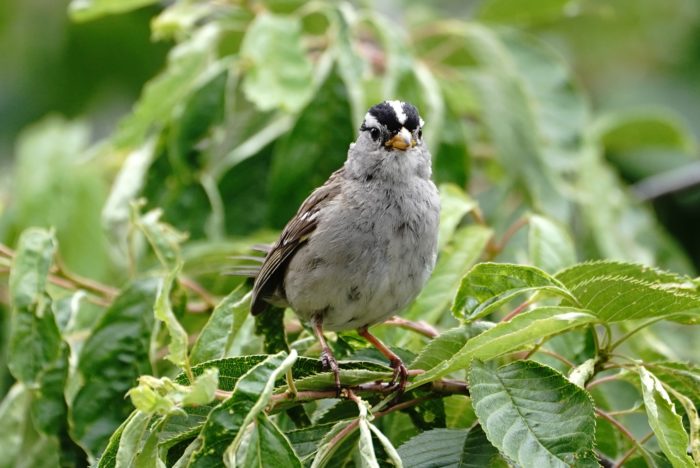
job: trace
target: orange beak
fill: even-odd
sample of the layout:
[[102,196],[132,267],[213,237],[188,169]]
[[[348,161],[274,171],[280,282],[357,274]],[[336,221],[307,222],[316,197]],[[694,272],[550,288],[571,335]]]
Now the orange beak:
[[390,147],[404,151],[410,147],[414,147],[416,145],[416,141],[412,137],[411,133],[405,128],[401,128],[401,130],[393,137],[385,143],[385,146]]

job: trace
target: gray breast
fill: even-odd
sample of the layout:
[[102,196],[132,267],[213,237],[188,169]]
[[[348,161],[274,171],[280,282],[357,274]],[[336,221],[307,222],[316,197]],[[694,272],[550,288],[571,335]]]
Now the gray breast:
[[395,190],[389,190],[349,183],[341,197],[320,214],[319,227],[291,261],[285,277],[285,291],[290,305],[302,319],[308,320],[316,313],[324,313],[324,328],[330,330],[345,330],[378,323],[398,312],[417,296],[433,268],[436,254],[439,199],[434,185],[429,180],[415,178]]

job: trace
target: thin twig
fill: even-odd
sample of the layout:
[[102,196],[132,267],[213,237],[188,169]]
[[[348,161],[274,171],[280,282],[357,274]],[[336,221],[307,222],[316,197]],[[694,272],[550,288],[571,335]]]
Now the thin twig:
[[[435,396],[428,395],[399,403],[383,411],[373,412],[374,419],[380,418],[395,411],[403,410],[416,405],[433,398]],[[329,441],[328,446],[331,447],[337,444],[344,439],[356,429],[359,425],[359,418],[354,420],[345,427]]]
[[199,283],[192,279],[183,275],[178,278],[181,285],[199,295],[206,304],[212,309],[218,304],[217,299],[213,296],[203,287]]
[[[673,316],[666,315],[662,315],[664,316],[655,317],[641,324],[629,331],[624,335],[609,345],[607,348],[608,351],[611,351],[615,349],[621,344],[635,334],[653,324],[662,320],[666,320]],[[677,315],[682,315],[681,313]]]
[[398,316],[394,316],[384,322],[385,325],[391,325],[410,330],[432,339],[439,335],[439,331],[431,325],[424,321],[412,321]]
[[[604,419],[617,428],[623,435],[626,438],[634,445],[635,449],[639,449],[647,462],[651,466],[650,460],[646,459],[648,458],[641,445],[640,441],[637,441],[632,433],[623,425],[609,414],[599,408],[595,408],[595,414]],[[616,467],[620,466],[619,461]]]
[[512,237],[524,226],[529,222],[529,217],[520,217],[509,226],[506,230],[500,241],[490,241],[487,247],[489,258],[495,258],[498,254],[502,252],[505,247]]
[[613,375],[605,376],[598,379],[592,381],[586,385],[586,388],[589,389],[595,386],[605,383],[619,380],[620,374],[615,374]]
[[[82,289],[79,285],[68,279],[51,274],[49,274],[47,278],[53,284],[62,288],[72,290],[77,290]],[[85,296],[88,301],[100,306],[105,307],[109,307],[112,302],[111,298],[104,298],[92,292]]]
[[514,309],[504,317],[501,321],[501,322],[505,322],[509,321],[517,315],[519,314],[529,306],[532,304],[529,300],[525,301]]
[[633,445],[623,456],[619,461],[615,463],[614,468],[618,468],[622,467],[625,462],[647,441],[654,435],[653,430],[639,440],[639,445]]
[[14,251],[10,248],[4,244],[0,243],[0,254],[1,254],[7,257],[12,258],[14,257]]
[[55,257],[56,268],[58,273],[63,277],[69,280],[84,289],[98,293],[104,296],[108,299],[114,299],[119,293],[118,289],[98,282],[88,278],[83,277],[68,270],[60,256],[58,253]]
[[577,367],[576,366],[576,365],[565,357],[557,353],[547,349],[539,348],[536,352],[541,353],[550,356],[558,360],[566,365],[571,368]]
[[[271,399],[274,405],[289,402],[304,402],[329,398],[337,398],[337,393],[335,388],[327,390],[299,391],[294,395],[287,391],[273,395]],[[444,379],[432,382],[430,388],[431,394],[435,397],[454,395],[469,395],[468,387],[466,382]],[[373,382],[347,387],[350,391],[362,394],[388,394],[396,390],[395,386],[380,382]],[[416,375],[417,371],[412,373]]]

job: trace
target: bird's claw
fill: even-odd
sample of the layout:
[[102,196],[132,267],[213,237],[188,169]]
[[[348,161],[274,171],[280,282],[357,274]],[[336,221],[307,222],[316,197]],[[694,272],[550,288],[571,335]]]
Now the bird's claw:
[[396,399],[397,399],[404,393],[408,379],[408,371],[406,367],[403,362],[399,359],[392,361],[390,365],[394,370],[393,374],[392,379],[389,384],[390,387],[394,387],[397,391]]
[[337,361],[329,349],[324,349],[321,354],[320,359],[324,370],[330,370],[334,375],[334,380],[336,393],[339,398],[341,394],[340,373],[339,367]]

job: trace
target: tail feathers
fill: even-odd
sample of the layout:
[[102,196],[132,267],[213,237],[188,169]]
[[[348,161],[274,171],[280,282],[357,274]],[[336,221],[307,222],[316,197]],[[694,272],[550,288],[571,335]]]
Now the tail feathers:
[[[265,256],[253,255],[237,255],[235,256],[229,257],[235,264],[231,269],[223,271],[222,274],[227,275],[248,277],[253,278],[257,277],[265,260]],[[254,249],[259,246],[253,246]]]

